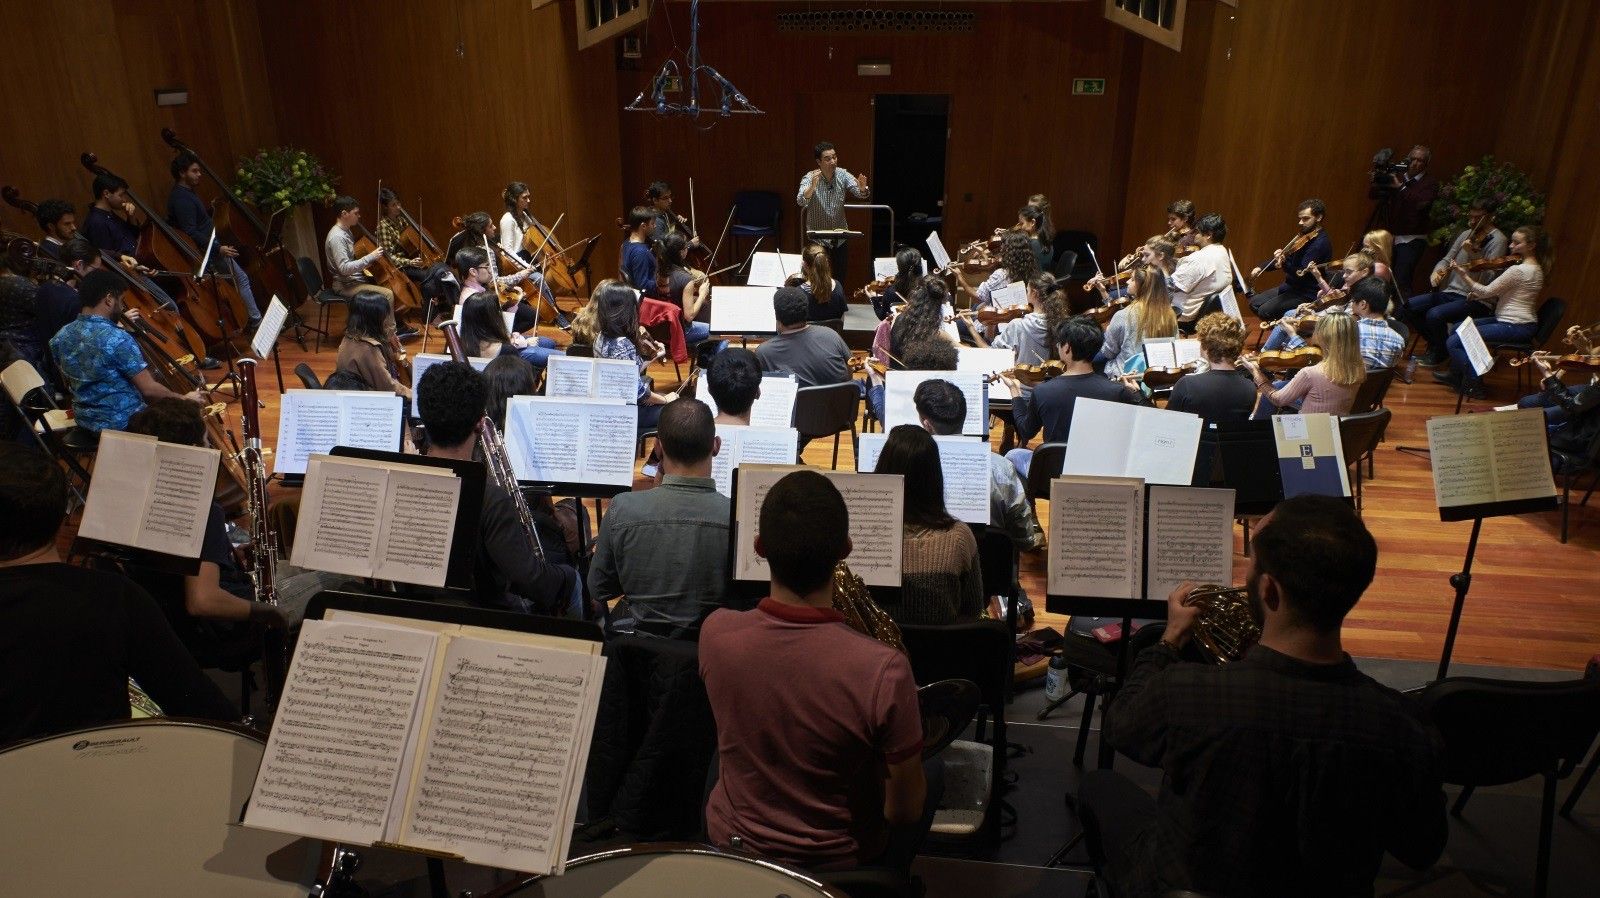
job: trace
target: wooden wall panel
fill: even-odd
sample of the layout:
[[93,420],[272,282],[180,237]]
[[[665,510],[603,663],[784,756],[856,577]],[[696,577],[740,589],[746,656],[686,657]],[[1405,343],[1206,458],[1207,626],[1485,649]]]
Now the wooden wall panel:
[[[220,171],[226,171],[241,157],[277,140],[254,4],[246,0],[85,0],[75,3],[13,3],[6,6],[5,25],[14,38],[0,57],[0,108],[4,109],[8,128],[0,147],[0,179],[17,186],[30,200],[59,197],[76,203],[81,218],[89,200],[90,175],[79,165],[78,155],[87,150],[97,152],[105,166],[129,179],[133,189],[164,211],[172,153],[159,137],[161,127],[171,127]],[[153,91],[165,87],[187,88],[191,97],[187,106],[156,107]],[[33,237],[37,227],[9,206],[0,208],[0,219],[8,228]]]
[[1235,9],[1211,2],[1191,2],[1183,54],[1149,46],[1143,57],[1122,246],[1131,246],[1163,228],[1163,206],[1175,198],[1188,197],[1203,211],[1221,211],[1229,225],[1229,243],[1244,271],[1294,235],[1294,205],[1307,197],[1321,197],[1330,208],[1326,222],[1338,251],[1358,237],[1372,208],[1365,195],[1370,157],[1383,145],[1399,154],[1418,141],[1433,147],[1433,172],[1445,176],[1494,148],[1510,91],[1501,63],[1514,51],[1540,52],[1522,41],[1523,25],[1494,0],[1464,0],[1445,9],[1426,0],[1327,2],[1316,0],[1248,0]]
[[[777,30],[777,13],[820,8],[781,3],[709,3],[701,6],[700,53],[768,114],[719,120],[708,130],[648,113],[621,113],[622,195],[631,204],[653,178],[673,182],[679,212],[687,215],[687,179],[694,176],[699,226],[713,240],[738,189],[771,189],[785,196],[784,245],[793,250],[798,234],[792,197],[802,174],[814,167],[810,147],[821,138],[837,144],[846,169],[872,172],[872,96],[882,93],[938,93],[951,95],[944,234],[948,246],[1014,222],[1016,209],[1035,191],[1051,196],[1057,227],[1091,229],[1103,234],[1120,228],[1127,150],[1117,124],[1132,111],[1128,61],[1143,51],[1138,39],[1104,21],[1096,3],[995,3],[939,6],[978,14],[974,33],[796,33]],[[673,44],[688,46],[688,4],[670,2],[652,13],[640,66],[618,77],[618,107],[646,87]],[[1071,77],[1108,78],[1106,96],[1071,96]],[[855,64],[862,59],[886,59],[893,65],[890,77],[860,77]],[[855,251],[846,285],[854,289],[867,274],[866,251]]]
[[[550,4],[531,11],[523,0],[430,0],[402,3],[367,1],[331,4],[315,0],[284,0],[260,5],[261,27],[269,47],[268,70],[284,141],[313,151],[343,177],[338,189],[362,200],[365,222],[374,222],[377,182],[394,187],[414,213],[420,199],[422,219],[441,241],[449,237],[451,216],[475,211],[504,212],[500,193],[510,180],[530,182],[536,214],[548,225],[567,212],[557,237],[569,243],[599,232],[606,235],[594,258],[597,276],[616,270],[618,241],[611,223],[620,204],[614,70],[608,45],[580,53],[575,48],[572,3]],[[319,212],[319,229],[327,227],[327,215]]]

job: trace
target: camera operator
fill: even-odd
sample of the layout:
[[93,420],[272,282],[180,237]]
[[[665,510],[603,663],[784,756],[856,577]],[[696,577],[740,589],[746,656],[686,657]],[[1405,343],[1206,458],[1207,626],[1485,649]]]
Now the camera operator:
[[1413,274],[1427,243],[1430,207],[1440,191],[1437,179],[1427,173],[1432,151],[1421,144],[1412,147],[1403,163],[1390,163],[1391,153],[1386,149],[1374,157],[1369,198],[1378,201],[1368,230],[1385,229],[1394,234],[1393,274],[1402,296],[1410,296],[1414,289]]

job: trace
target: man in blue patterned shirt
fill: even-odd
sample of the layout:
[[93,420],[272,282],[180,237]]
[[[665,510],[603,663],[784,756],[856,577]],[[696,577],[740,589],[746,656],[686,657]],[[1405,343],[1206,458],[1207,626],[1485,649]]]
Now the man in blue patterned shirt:
[[[145,407],[148,400],[165,397],[186,398],[202,404],[206,401],[201,390],[186,394],[173,393],[155,380],[134,337],[116,326],[115,319],[124,312],[122,283],[116,275],[104,270],[93,270],[79,283],[79,296],[82,307],[79,317],[61,329],[50,341],[50,348],[65,382],[72,394],[75,422],[81,428],[95,434],[107,429],[122,430],[131,416]],[[137,312],[127,312],[130,319],[138,326]]]

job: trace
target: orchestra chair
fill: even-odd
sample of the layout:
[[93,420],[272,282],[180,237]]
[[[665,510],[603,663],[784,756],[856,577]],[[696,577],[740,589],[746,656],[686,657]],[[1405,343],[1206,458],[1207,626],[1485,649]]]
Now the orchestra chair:
[[[1058,230],[1052,240],[1052,271],[1056,270],[1055,262],[1068,252],[1072,252],[1074,257],[1074,267],[1068,271],[1068,276],[1075,280],[1086,280],[1096,272],[1090,260],[1095,257],[1089,250],[1099,248],[1097,236],[1092,232],[1081,230]],[[1104,261],[1108,265],[1114,263],[1115,259]]]
[[322,389],[323,385],[315,373],[306,362],[301,362],[296,365],[294,369],[294,373],[301,381],[305,389],[316,390]]
[[1590,497],[1600,485],[1600,432],[1581,455],[1552,449],[1552,455],[1560,462],[1561,470],[1555,473],[1562,481],[1562,514],[1560,540],[1563,544],[1567,543],[1571,502],[1570,495],[1573,487],[1583,474],[1592,473],[1593,479],[1579,504],[1586,506]]
[[798,388],[794,408],[794,426],[799,433],[802,442],[833,435],[832,469],[838,470],[839,435],[847,429],[851,434],[853,451],[858,451],[856,423],[861,402],[861,393],[854,380],[834,384]]
[[[1568,306],[1564,299],[1552,296],[1542,303],[1537,313],[1537,330],[1529,340],[1500,342],[1487,341],[1486,344],[1492,356],[1498,358],[1501,353],[1509,353],[1513,359],[1530,357],[1532,353],[1543,348],[1553,337],[1559,328]],[[1532,376],[1527,371],[1526,365],[1516,367],[1518,395],[1524,395],[1524,379]]]
[[329,331],[332,305],[344,305],[347,301],[345,297],[325,287],[323,280],[316,264],[306,257],[300,255],[297,259],[299,273],[307,293],[317,305],[318,313],[318,325],[309,329],[317,334],[314,351],[319,354],[323,336],[332,337]]
[[[1204,300],[1196,316],[1190,321],[1179,321],[1178,328],[1180,336],[1194,336],[1199,321],[1211,314],[1222,311],[1222,305],[1219,295],[1213,295]],[[1258,345],[1264,339],[1258,333]]]
[[[39,372],[25,359],[18,359],[0,373],[0,383],[40,448],[69,471],[68,484],[77,503],[83,505],[90,480],[90,472],[78,459],[77,454],[94,454],[96,440],[72,439],[80,430],[67,412],[57,406]],[[87,437],[93,436],[84,431],[80,436]]]
[[1381,407],[1396,375],[1396,368],[1390,367],[1376,370],[1368,369],[1365,378],[1358,387],[1352,400],[1351,413],[1356,414],[1373,411]]
[[[1597,745],[1589,761],[1560,809],[1561,816],[1569,818],[1577,801],[1600,767],[1600,745]],[[1600,680],[1600,653],[1590,659],[1585,670],[1585,678],[1591,680]]]
[[566,354],[570,357],[594,358],[594,351],[592,345],[581,343],[571,343],[566,348]]
[[1078,253],[1070,249],[1063,249],[1055,257],[1050,269],[1058,280],[1066,280],[1071,278],[1077,263]]
[[[1385,407],[1371,411],[1339,417],[1338,424],[1347,469],[1353,465],[1355,473],[1354,484],[1355,489],[1356,509],[1360,516],[1363,507],[1362,486],[1363,479],[1362,464],[1363,459],[1370,461],[1379,443],[1383,440],[1393,412]],[[1393,373],[1391,369],[1385,373]]]
[[813,326],[825,327],[834,331],[843,339],[845,335],[844,332],[844,323],[842,318],[813,321],[809,322]]
[[[1005,708],[1012,678],[1014,638],[1003,622],[988,619],[947,625],[899,625],[916,683],[921,686],[945,680],[966,680],[978,686],[980,704],[972,742],[957,740],[944,752],[944,800],[935,816],[927,843],[981,857],[991,857],[1000,844],[1003,803],[1000,799],[1008,753]],[[961,774],[977,768],[953,763],[952,748],[967,757],[988,753],[989,779],[984,783]],[[982,801],[983,811],[969,810]]]
[[1558,781],[1572,773],[1600,732],[1600,678],[1590,677],[1558,682],[1530,682],[1470,677],[1450,677],[1428,684],[1418,695],[1419,709],[1438,731],[1443,748],[1440,759],[1443,782],[1463,787],[1450,812],[1458,817],[1476,787],[1509,784],[1538,775],[1543,782],[1533,895],[1537,898],[1546,896]]
[[[777,192],[769,191],[746,190],[737,192],[734,198],[734,216],[729,231],[734,256],[740,256],[740,240],[753,240],[769,237],[778,238],[780,234],[779,224],[783,207],[782,199]],[[774,245],[774,251],[779,250],[780,246]]]
[[1061,474],[1067,444],[1063,442],[1048,442],[1040,445],[1035,451],[1032,457],[1026,482],[1027,490],[1037,518],[1038,514],[1037,502],[1041,499],[1048,500],[1050,493],[1050,482]]

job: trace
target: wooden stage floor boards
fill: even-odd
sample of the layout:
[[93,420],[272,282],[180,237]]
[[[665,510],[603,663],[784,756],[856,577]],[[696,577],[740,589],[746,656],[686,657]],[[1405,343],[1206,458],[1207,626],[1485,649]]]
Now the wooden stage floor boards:
[[[1346,622],[1346,647],[1353,655],[1424,661],[1438,659],[1454,594],[1448,579],[1461,568],[1471,524],[1438,521],[1427,459],[1396,451],[1397,445],[1426,446],[1425,419],[1454,411],[1455,395],[1420,367],[1414,384],[1395,383],[1385,403],[1394,413],[1387,438],[1376,454],[1376,479],[1364,484],[1364,518],[1379,542],[1380,555],[1377,579]],[[1559,544],[1559,512],[1487,519],[1484,524],[1453,660],[1468,663],[1578,670],[1600,649],[1600,498],[1573,508],[1569,544]],[[286,386],[299,387],[292,369],[303,361],[322,378],[333,371],[337,342],[324,341],[321,353],[304,350],[286,336],[279,345]],[[1036,604],[1041,625],[1063,627],[1065,618],[1043,613],[1044,557],[1042,552],[1022,556],[1023,585]],[[262,428],[269,444],[276,439],[279,390],[270,359],[261,365]],[[1502,364],[1490,375],[1491,399],[1467,403],[1466,409],[1483,411],[1516,399],[1515,372]],[[830,463],[832,442],[813,440],[803,460],[823,467]],[[652,369],[659,386],[670,389],[676,377],[670,363]],[[1236,527],[1234,558],[1237,583],[1248,565]],[[854,466],[848,438],[841,442],[840,467]],[[237,428],[237,405],[229,406],[229,424]],[[1048,501],[1038,506],[1048,528]],[[430,339],[430,351],[442,351],[438,337]],[[421,343],[411,342],[407,350],[416,353]]]

